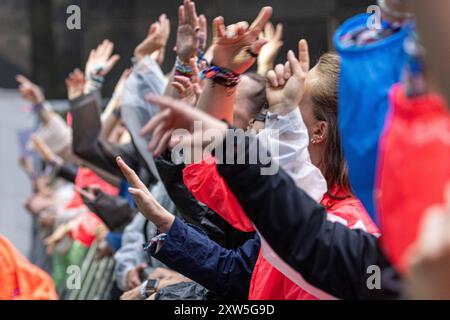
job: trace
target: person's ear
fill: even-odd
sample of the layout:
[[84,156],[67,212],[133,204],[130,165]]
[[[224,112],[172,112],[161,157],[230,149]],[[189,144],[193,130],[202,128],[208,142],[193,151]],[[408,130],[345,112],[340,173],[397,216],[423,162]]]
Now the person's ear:
[[327,141],[328,135],[328,123],[324,121],[317,121],[313,126],[312,131],[311,138],[310,136],[311,144],[316,145],[322,144],[323,143]]

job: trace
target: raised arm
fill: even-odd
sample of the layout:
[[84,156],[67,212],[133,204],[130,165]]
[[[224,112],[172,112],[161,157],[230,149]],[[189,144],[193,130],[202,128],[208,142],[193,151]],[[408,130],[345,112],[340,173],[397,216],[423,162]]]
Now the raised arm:
[[29,79],[22,75],[17,75],[16,80],[19,84],[19,91],[22,97],[32,103],[33,107],[33,111],[35,111],[45,126],[48,123],[53,112],[50,106],[46,103],[46,99],[44,94],[41,88],[37,85],[29,80]]
[[250,27],[247,22],[240,22],[236,24],[225,27],[223,17],[217,17],[213,23],[213,30],[215,41],[212,62],[212,66],[219,68],[215,70],[209,69],[210,78],[198,102],[198,108],[217,118],[233,124],[233,116],[235,97],[235,89],[240,75],[249,69],[254,63],[266,41],[258,38],[265,25],[272,15],[272,7],[264,7]]
[[147,252],[174,270],[179,272],[216,293],[219,297],[245,299],[247,298],[252,272],[259,252],[260,244],[259,239],[255,238],[249,240],[242,246],[235,250],[229,250],[222,247],[212,240],[202,231],[194,227],[187,225],[165,210],[154,198],[132,169],[128,167],[122,159],[118,158],[116,162],[131,186],[129,191],[135,198],[139,210],[147,219],[155,224],[159,232],[167,235],[166,239],[160,238],[158,245],[154,242],[147,244]]

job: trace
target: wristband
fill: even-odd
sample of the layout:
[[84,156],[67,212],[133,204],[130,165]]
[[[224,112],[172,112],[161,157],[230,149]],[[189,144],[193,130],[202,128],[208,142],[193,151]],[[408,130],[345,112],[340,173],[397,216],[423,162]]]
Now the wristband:
[[95,75],[88,75],[84,90],[84,94],[88,94],[94,91],[99,90],[102,88],[104,82],[104,78],[103,76]]
[[191,66],[184,64],[177,56],[176,60],[175,69],[175,75],[180,76],[184,76],[190,78],[192,78],[193,74],[193,70]]
[[214,81],[214,83],[230,88],[234,87],[238,85],[241,76],[228,69],[223,68],[213,65],[211,65],[200,72],[200,79],[210,79]]

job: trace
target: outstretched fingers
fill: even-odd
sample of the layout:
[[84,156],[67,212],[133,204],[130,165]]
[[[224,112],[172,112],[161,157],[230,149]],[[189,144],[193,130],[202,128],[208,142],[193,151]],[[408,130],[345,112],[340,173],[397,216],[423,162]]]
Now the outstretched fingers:
[[226,33],[226,29],[224,23],[224,18],[220,16],[218,17],[216,17],[213,21],[213,28],[214,38],[219,39],[225,37]]
[[302,68],[303,72],[308,72],[310,68],[310,62],[309,49],[307,41],[305,39],[301,39],[303,40],[300,40],[298,45],[299,49],[299,60],[301,68]]
[[249,30],[254,37],[257,38],[262,31],[263,31],[266,24],[268,22],[272,15],[273,11],[272,7],[268,6],[266,6],[261,9],[257,17],[252,24],[249,29]]
[[178,14],[178,23],[179,25],[183,25],[186,24],[185,9],[184,5],[182,5],[179,7]]
[[139,189],[145,192],[149,192],[148,191],[146,187],[135,172],[135,171],[128,166],[123,160],[120,156],[115,159],[119,168],[130,185],[134,188]]
[[283,24],[279,23],[278,23],[276,27],[275,33],[274,36],[274,40],[279,41],[283,40],[282,39],[283,33]]
[[287,55],[287,58],[291,68],[292,74],[296,76],[300,77],[304,76],[304,72],[302,68],[293,51],[291,50],[290,49]]

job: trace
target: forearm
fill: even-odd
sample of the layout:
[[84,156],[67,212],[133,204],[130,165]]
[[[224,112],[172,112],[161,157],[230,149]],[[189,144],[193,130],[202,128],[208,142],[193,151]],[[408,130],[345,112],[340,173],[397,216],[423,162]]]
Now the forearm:
[[102,125],[100,118],[100,96],[97,91],[90,94],[81,96],[78,98],[70,101],[72,117],[73,141],[73,148],[75,153],[81,156],[82,150],[87,149],[87,150],[94,149],[97,142],[100,136],[100,132]]
[[49,122],[51,117],[54,112],[50,103],[46,101],[42,101],[42,102],[37,104],[33,106],[33,110],[43,124],[45,125]]
[[[109,180],[111,180],[99,171],[98,168],[116,177],[123,177],[115,162],[116,156],[121,156],[134,167],[136,165],[134,149],[132,145],[117,145],[109,143],[100,139],[101,124],[99,110],[99,96],[95,93],[71,101],[71,109],[73,120],[73,139],[72,141],[74,153],[82,159],[91,164],[96,171]],[[116,185],[117,179],[114,183]]]
[[117,97],[113,96],[107,107],[104,111],[101,117],[102,127],[101,131],[100,136],[101,139],[108,140],[108,138],[111,134],[112,131],[116,125],[119,121],[117,103],[118,105],[119,101]]
[[160,250],[156,252],[156,246],[151,246],[147,248],[147,252],[165,264],[172,269],[199,283],[215,293],[222,298],[247,299],[251,276],[259,250],[259,240],[255,239],[250,240],[242,247],[235,251],[222,248],[199,230],[185,224],[181,220],[176,219],[163,244]]
[[172,84],[175,74],[175,69],[176,67],[174,66],[171,71],[169,76],[167,84],[164,92],[164,96],[167,96],[175,98],[179,98],[179,95],[177,91],[173,88]]

